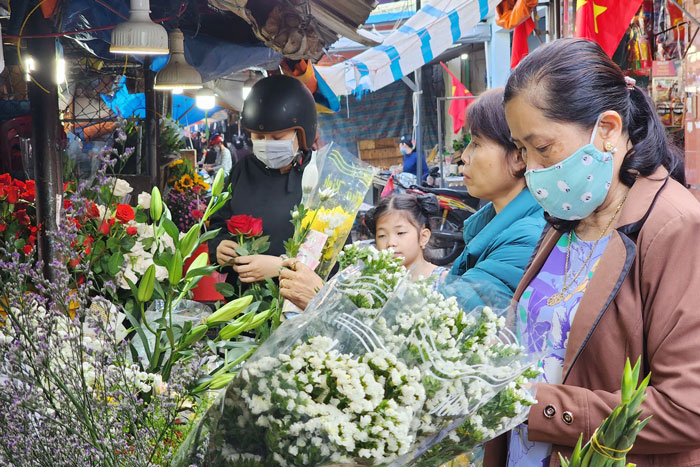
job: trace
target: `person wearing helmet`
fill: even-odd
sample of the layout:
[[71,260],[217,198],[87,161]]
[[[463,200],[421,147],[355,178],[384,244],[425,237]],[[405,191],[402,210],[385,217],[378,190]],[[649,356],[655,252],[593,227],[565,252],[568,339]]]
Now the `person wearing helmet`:
[[[251,134],[253,157],[243,157],[233,168],[229,178],[232,191],[231,201],[212,218],[212,229],[221,228],[219,235],[208,243],[211,262],[224,266],[223,272],[229,272],[227,282],[234,284],[237,279],[246,284],[277,277],[281,268],[285,241],[292,237],[291,210],[300,203],[302,194],[301,182],[303,172],[309,162],[317,130],[316,104],[310,91],[297,79],[282,75],[276,75],[261,80],[254,85],[245,101],[242,113],[242,125]],[[239,257],[235,250],[237,246],[227,230],[225,221],[234,215],[249,215],[263,220],[263,235],[269,235],[270,247],[267,254]]]
[[213,148],[217,152],[215,164],[205,164],[204,169],[211,175],[215,174],[220,168],[223,169],[225,174],[228,175],[232,168],[232,156],[230,151],[224,143],[223,135],[217,134],[210,139],[209,146]]

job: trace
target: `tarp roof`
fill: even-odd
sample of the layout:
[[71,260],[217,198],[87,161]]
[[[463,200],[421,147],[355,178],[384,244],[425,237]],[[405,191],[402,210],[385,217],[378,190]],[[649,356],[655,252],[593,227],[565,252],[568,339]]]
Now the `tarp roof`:
[[435,58],[459,40],[482,20],[494,12],[499,0],[436,0],[424,6],[399,28],[384,39],[382,44],[371,48],[349,60],[327,67],[318,67],[318,71],[337,95],[375,91],[404,77]]

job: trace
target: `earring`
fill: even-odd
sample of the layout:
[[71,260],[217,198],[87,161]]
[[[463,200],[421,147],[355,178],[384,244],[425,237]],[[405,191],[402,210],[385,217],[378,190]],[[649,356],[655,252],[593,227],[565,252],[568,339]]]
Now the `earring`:
[[613,153],[617,152],[617,148],[609,141],[606,141],[604,145],[604,148],[606,152],[610,152]]

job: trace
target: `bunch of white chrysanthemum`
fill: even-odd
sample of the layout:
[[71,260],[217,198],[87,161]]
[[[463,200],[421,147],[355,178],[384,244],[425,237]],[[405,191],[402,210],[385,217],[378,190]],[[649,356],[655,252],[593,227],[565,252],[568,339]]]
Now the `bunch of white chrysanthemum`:
[[276,462],[285,465],[313,465],[324,461],[337,462],[352,459],[362,463],[377,464],[388,462],[406,453],[414,441],[411,425],[424,402],[425,394],[419,369],[407,366],[390,353],[379,349],[358,357],[334,350],[335,342],[328,337],[315,337],[295,347],[290,354],[264,358],[245,367],[240,374],[245,382],[241,395],[257,426],[265,427],[267,448]]

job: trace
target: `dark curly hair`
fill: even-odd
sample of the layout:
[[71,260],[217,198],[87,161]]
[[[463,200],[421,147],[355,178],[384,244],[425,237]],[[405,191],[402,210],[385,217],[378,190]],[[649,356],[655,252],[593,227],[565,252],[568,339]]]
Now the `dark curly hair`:
[[418,195],[414,194],[396,194],[381,199],[376,206],[369,210],[365,216],[365,223],[372,233],[376,236],[377,221],[384,215],[396,211],[403,211],[407,213],[411,223],[419,229],[425,228],[430,229],[430,218],[439,212],[439,203],[435,195],[431,194]]

